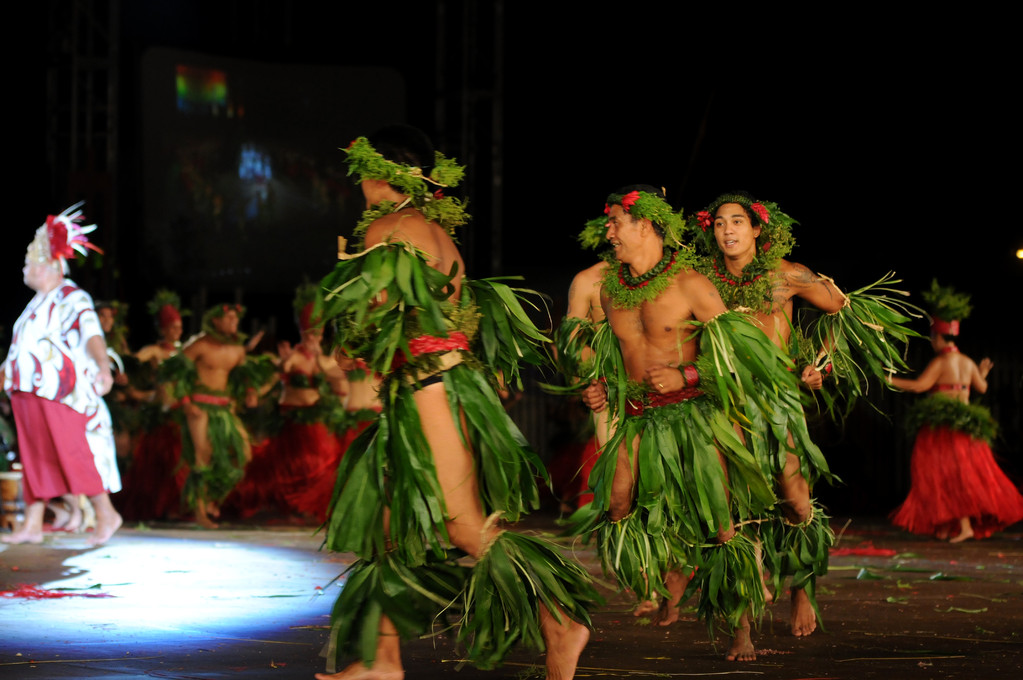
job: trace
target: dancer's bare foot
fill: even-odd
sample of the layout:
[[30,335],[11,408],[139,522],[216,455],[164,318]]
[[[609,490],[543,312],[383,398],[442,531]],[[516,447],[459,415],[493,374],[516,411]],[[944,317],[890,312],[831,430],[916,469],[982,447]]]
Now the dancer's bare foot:
[[974,533],[969,517],[964,517],[960,519],[960,533],[948,540],[951,543],[959,543],[973,537]]
[[26,507],[23,520],[20,526],[10,534],[0,536],[0,541],[7,544],[41,544],[43,540],[43,520],[45,509],[45,502],[38,500],[31,503]]
[[39,544],[43,543],[43,534],[41,530],[35,531],[27,527],[23,526],[13,533],[0,536],[0,542],[13,545],[22,544]]
[[731,646],[726,654],[726,660],[731,661],[751,661],[756,659],[756,653],[750,637],[750,627],[747,616],[743,615],[739,626],[735,631]]
[[68,523],[71,517],[71,512],[69,508],[64,505],[63,501],[51,502],[47,504],[47,509],[52,513],[54,518],[50,528],[53,530],[64,530]]
[[205,508],[201,505],[197,507],[195,514],[195,522],[201,527],[205,529],[218,529],[220,525],[215,522],[209,517]]
[[800,588],[799,589],[793,588],[791,594],[791,604],[790,623],[793,636],[801,637],[810,635],[816,630],[817,624],[816,616],[807,594],[804,589]]
[[692,575],[673,570],[667,573],[664,580],[665,586],[670,594],[669,598],[662,598],[658,612],[654,619],[656,624],[662,626],[669,626],[680,618],[679,607],[686,588]]
[[546,680],[571,680],[574,676],[579,658],[588,641],[590,632],[587,627],[569,618],[565,613],[561,612],[561,624],[545,607],[541,607],[541,626],[547,650],[546,655]]
[[975,536],[974,532],[971,527],[964,530],[959,534],[949,539],[949,542],[955,544],[960,543]]
[[91,546],[99,546],[106,543],[122,525],[122,518],[118,513],[114,512],[112,516],[101,516],[97,513],[97,520],[95,528],[88,541]]
[[100,546],[107,542],[122,525],[122,517],[113,507],[108,494],[104,493],[89,498],[95,513],[95,528],[88,541],[91,546]]
[[219,509],[214,502],[201,498],[196,501],[195,516],[195,521],[201,527],[207,529],[215,529],[220,527],[212,518],[219,517]]
[[657,612],[659,607],[657,600],[652,599],[650,600],[646,600],[638,604],[633,611],[633,616],[638,617],[646,616]]
[[353,663],[341,672],[333,674],[319,673],[315,675],[316,680],[404,680],[404,672],[400,663],[395,667],[391,664],[378,659],[371,668],[360,662]]
[[84,515],[77,495],[67,495],[58,501],[47,503],[47,508],[54,514],[54,520],[51,526],[52,530],[76,533],[82,529],[84,521]]

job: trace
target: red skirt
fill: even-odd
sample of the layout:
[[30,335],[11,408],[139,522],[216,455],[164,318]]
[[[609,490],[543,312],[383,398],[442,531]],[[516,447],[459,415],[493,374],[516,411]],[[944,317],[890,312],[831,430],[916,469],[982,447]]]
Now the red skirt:
[[358,427],[347,431],[343,437],[336,436],[322,423],[302,423],[286,419],[278,434],[253,447],[251,460],[245,470],[245,475],[224,506],[246,518],[262,512],[285,516],[302,516],[325,520],[341,458],[349,443],[369,422],[360,423]]
[[929,535],[940,533],[954,535],[958,533],[960,517],[969,517],[976,538],[984,538],[1023,519],[1023,496],[998,466],[986,441],[971,438],[965,433],[941,426],[936,428],[922,427],[917,434],[911,460],[911,490],[902,505],[893,512],[891,519],[894,524],[914,533]]
[[182,437],[178,422],[169,419],[150,430],[142,432],[133,449],[132,462],[126,476],[123,493],[115,497],[120,512],[129,520],[178,519],[182,512],[182,496],[184,485],[189,473],[188,466],[181,462]]
[[26,392],[16,391],[9,394],[17,429],[20,458],[23,466],[23,495],[26,505],[71,493],[93,496],[106,492],[86,437],[88,418],[67,406]]
[[[372,421],[368,420],[359,422],[344,432],[341,438],[331,436],[329,451],[325,446],[320,457],[309,461],[285,492],[284,497],[285,503],[293,511],[325,523],[337,476],[337,469],[344,453],[352,442]],[[320,425],[324,433],[328,433],[326,428]]]

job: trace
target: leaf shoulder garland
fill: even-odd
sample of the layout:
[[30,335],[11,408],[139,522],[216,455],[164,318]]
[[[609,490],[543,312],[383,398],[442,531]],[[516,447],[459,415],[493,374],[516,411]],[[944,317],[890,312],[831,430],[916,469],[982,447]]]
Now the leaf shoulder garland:
[[[740,307],[758,312],[769,313],[773,305],[774,274],[767,264],[756,259],[744,267],[741,276],[737,276],[728,271],[721,254],[700,258],[696,266],[697,271],[705,275],[715,286],[725,305],[731,310]],[[777,260],[773,266],[779,266]]]

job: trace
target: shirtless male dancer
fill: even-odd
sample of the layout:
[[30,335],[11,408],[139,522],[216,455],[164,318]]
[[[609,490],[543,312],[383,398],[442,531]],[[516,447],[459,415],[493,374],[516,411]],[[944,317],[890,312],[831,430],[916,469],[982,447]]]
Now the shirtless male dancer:
[[[423,340],[452,346],[444,350],[424,350],[422,356],[414,351],[408,361],[426,359],[422,373],[400,374],[397,361],[384,367],[366,357],[374,369],[390,372],[385,376],[383,424],[364,433],[347,452],[340,475],[358,466],[367,451],[357,443],[387,427],[400,427],[401,413],[411,408],[418,412],[415,427],[424,437],[441,494],[439,500],[448,542],[483,563],[487,551],[499,550],[504,536],[494,516],[486,517],[482,497],[480,454],[468,448],[465,429],[473,426],[452,412],[454,373],[476,372],[458,358],[469,346],[455,347],[458,323],[448,302],[442,302],[439,314],[451,314],[449,336],[407,338],[411,344]],[[422,257],[428,266],[446,275],[455,272],[448,289],[450,303],[458,301],[465,284],[465,263],[449,232],[439,222],[427,218],[423,211],[434,198],[411,194],[417,182],[433,181],[430,168],[434,163],[433,147],[420,131],[402,125],[379,131],[368,140],[360,137],[348,150],[350,171],[357,174],[371,220],[365,232],[363,258],[375,248],[402,248],[399,257]],[[539,604],[539,624],[546,649],[547,677],[553,680],[572,679],[579,657],[588,640],[589,629],[562,611],[553,614],[547,606]],[[375,653],[355,662],[337,674],[316,674],[317,680],[399,680],[405,676],[400,653],[400,630],[385,611],[379,622]],[[392,434],[387,452],[397,466],[422,450],[408,451]],[[342,482],[336,495],[333,513],[349,525],[351,509],[344,506],[347,489]],[[394,524],[398,499],[388,499],[387,517]],[[370,565],[381,557],[376,549],[372,555],[359,555]],[[426,307],[401,313],[428,316],[432,310]],[[328,545],[333,546],[333,517],[328,532]],[[399,181],[408,182],[409,193],[400,192]],[[493,399],[494,406],[500,408],[495,394],[475,396]],[[407,568],[422,569],[422,564],[408,563]],[[393,171],[393,182],[380,178]],[[402,535],[410,536],[419,529],[413,527]],[[414,404],[397,403],[409,398]],[[365,532],[379,531],[375,526]],[[487,423],[496,429],[499,423]]]
[[[246,361],[246,351],[238,332],[240,305],[219,305],[207,311],[203,321],[203,332],[188,342],[179,354],[195,364],[195,382],[181,400],[187,428],[183,434],[190,442],[194,455],[190,477],[195,486],[195,515],[197,523],[206,528],[217,528],[214,518],[219,516],[219,504],[239,480],[251,454],[247,431],[234,413],[235,404],[229,393],[229,377],[232,371]],[[210,417],[228,420],[229,441],[214,441],[210,435]],[[259,397],[254,387],[246,393],[246,406],[253,407]],[[167,367],[179,357],[173,357],[160,366]]]
[[[605,504],[608,522],[625,527],[626,522],[640,522],[653,541],[677,544],[666,551],[675,555],[666,563],[645,565],[627,584],[638,593],[653,590],[653,584],[642,585],[646,579],[663,578],[670,591],[683,590],[688,579],[681,570],[695,565],[691,546],[716,540],[722,544],[738,538],[732,524],[725,456],[737,479],[764,482],[759,471],[733,467],[743,461],[736,451],[745,452],[737,438],[722,442],[733,426],[698,387],[700,377],[694,364],[698,354],[692,321],[715,322],[728,312],[711,281],[693,269],[679,239],[678,218],[655,187],[636,185],[621,189],[607,198],[607,237],[619,263],[608,268],[602,282],[600,303],[618,343],[630,385],[625,411],[608,446],[590,479],[598,504]],[[735,637],[725,658],[743,660],[753,653],[747,614],[731,622]],[[594,382],[583,393],[584,402],[597,412],[608,407],[607,383]],[[747,583],[728,582],[727,588],[760,590],[756,568],[746,571]],[[667,481],[646,479],[639,471],[662,465]],[[709,510],[691,501],[699,493],[715,498]],[[657,429],[657,440],[640,436],[647,427]],[[598,543],[616,534],[598,529]],[[675,444],[665,450],[666,437],[675,430]],[[765,506],[774,502],[769,492],[758,501]],[[691,553],[680,565],[676,560],[687,550]],[[684,477],[675,472],[680,468],[690,470]]]
[[[602,259],[597,263],[577,273],[570,284],[566,319],[581,319],[592,324],[603,322],[606,317],[601,301],[601,284],[609,263]],[[678,606],[689,579],[678,571],[669,571],[665,579],[665,587],[671,595],[660,602],[655,598],[641,601],[632,612],[637,617],[652,615],[655,623],[664,627],[673,623],[679,619]],[[591,410],[595,438],[598,452],[603,449],[611,434],[612,425],[609,421],[610,409]],[[589,223],[579,238],[585,247],[593,247],[593,228]],[[582,461],[580,473],[587,476],[592,468],[592,461]],[[603,220],[599,220],[600,242],[606,243],[603,233],[606,229]],[[592,358],[592,349],[584,348],[582,357],[584,361]],[[588,480],[584,476],[583,485]]]
[[[793,300],[798,297],[826,313],[837,313],[846,303],[846,297],[828,278],[815,274],[803,265],[779,258],[771,260],[772,268],[766,271],[750,266],[759,255],[771,252],[785,254],[791,247],[790,220],[771,203],[769,209],[746,193],[722,195],[700,216],[704,221],[713,220],[713,235],[720,257],[711,256],[703,269],[715,284],[725,303],[732,309],[740,308],[751,313],[769,338],[781,349],[787,352],[792,329]],[[798,525],[811,518],[810,484],[801,471],[801,460],[791,451],[786,454],[784,469],[776,475],[778,493],[783,502],[783,509],[789,521]],[[817,621],[813,606],[804,588],[794,586],[791,591],[791,629],[794,636],[808,636],[817,628]],[[824,375],[815,366],[809,365],[802,370],[801,379],[810,389],[820,389]],[[759,238],[768,227],[772,230],[771,237]],[[790,433],[788,444],[793,445]]]

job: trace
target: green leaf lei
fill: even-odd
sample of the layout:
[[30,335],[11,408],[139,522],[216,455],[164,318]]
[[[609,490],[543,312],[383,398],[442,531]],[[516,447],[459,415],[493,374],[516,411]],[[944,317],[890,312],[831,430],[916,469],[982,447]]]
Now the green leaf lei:
[[773,281],[770,269],[766,272],[761,269],[762,263],[752,262],[744,268],[741,276],[737,277],[728,271],[722,255],[701,257],[697,262],[695,268],[713,282],[727,308],[731,309],[742,308],[768,313],[773,305]]
[[631,276],[628,265],[624,263],[606,268],[602,280],[603,289],[608,295],[617,309],[633,309],[645,302],[653,300],[666,290],[682,269],[693,268],[695,257],[689,248],[672,249],[666,246],[661,259],[653,268],[639,276]]

